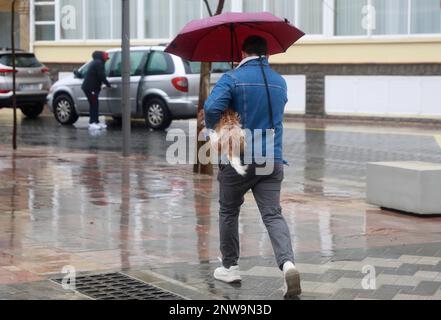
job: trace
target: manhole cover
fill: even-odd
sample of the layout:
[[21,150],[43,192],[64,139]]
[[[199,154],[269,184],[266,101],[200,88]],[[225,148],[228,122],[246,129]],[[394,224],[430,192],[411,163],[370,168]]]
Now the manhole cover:
[[[106,274],[81,276],[76,277],[75,282],[75,290],[83,294],[97,300],[183,300],[182,297],[130,277],[120,273],[110,273]],[[54,282],[61,284],[63,279],[53,279]]]

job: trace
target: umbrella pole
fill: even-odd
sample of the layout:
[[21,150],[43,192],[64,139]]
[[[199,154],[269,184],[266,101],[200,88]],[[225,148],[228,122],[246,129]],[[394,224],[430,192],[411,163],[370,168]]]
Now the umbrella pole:
[[233,70],[234,66],[234,25],[232,22],[230,25],[230,29],[231,47],[231,67]]

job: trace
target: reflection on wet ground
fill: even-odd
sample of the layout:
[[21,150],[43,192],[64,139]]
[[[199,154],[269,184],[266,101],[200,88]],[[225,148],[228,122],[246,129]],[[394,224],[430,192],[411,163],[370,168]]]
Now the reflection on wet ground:
[[[146,131],[142,122],[133,122],[132,156],[126,160],[120,156],[121,130],[116,124],[109,122],[109,130],[97,136],[90,136],[85,118],[74,127],[60,127],[50,116],[33,121],[21,120],[18,140],[19,150],[15,153],[10,150],[10,112],[1,110],[0,118],[0,297],[32,297],[32,283],[43,286],[47,278],[60,273],[63,266],[72,265],[78,272],[122,270],[182,293],[190,297],[206,296],[226,298],[280,298],[280,276],[273,262],[271,245],[252,197],[247,197],[240,216],[241,249],[245,281],[240,288],[227,287],[212,280],[210,275],[217,262],[218,251],[217,204],[218,187],[215,177],[194,175],[190,165],[171,166],[164,161],[167,145],[164,132]],[[282,201],[283,210],[290,227],[300,269],[305,273],[304,297],[317,298],[395,298],[400,295],[438,297],[441,280],[440,217],[422,218],[383,210],[365,203],[365,164],[372,161],[409,160],[441,162],[441,146],[437,143],[438,131],[413,128],[361,127],[297,122],[287,124],[285,136],[285,156],[290,164],[286,169]],[[369,263],[382,270],[384,286],[371,296],[357,291],[362,266]],[[62,298],[76,298],[50,287],[48,296]],[[414,278],[407,293],[399,284],[406,276]],[[188,130],[188,121],[177,121],[171,127]],[[334,264],[342,260],[354,263]]]

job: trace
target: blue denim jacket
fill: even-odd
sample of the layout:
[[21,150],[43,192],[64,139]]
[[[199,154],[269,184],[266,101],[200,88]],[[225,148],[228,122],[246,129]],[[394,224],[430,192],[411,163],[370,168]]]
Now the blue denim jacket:
[[246,150],[244,161],[261,163],[265,161],[284,162],[282,145],[283,135],[283,119],[284,109],[287,102],[287,86],[284,78],[270,68],[267,58],[262,61],[269,86],[272,108],[274,127],[274,131],[264,129],[272,129],[272,125],[269,110],[266,88],[260,65],[259,59],[251,60],[236,69],[224,74],[214,87],[204,106],[206,127],[211,130],[218,122],[223,112],[228,108],[232,108],[240,115],[242,127],[250,131],[246,138],[248,153]]

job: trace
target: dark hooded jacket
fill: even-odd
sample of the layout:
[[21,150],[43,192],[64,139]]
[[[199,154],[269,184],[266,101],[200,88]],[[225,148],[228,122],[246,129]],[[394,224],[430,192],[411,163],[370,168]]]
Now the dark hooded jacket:
[[105,69],[104,52],[100,51],[95,51],[92,55],[93,59],[85,75],[84,80],[82,86],[82,90],[86,92],[93,92],[98,93],[101,89],[102,84],[104,84],[110,88],[110,84],[107,79],[105,73]]

